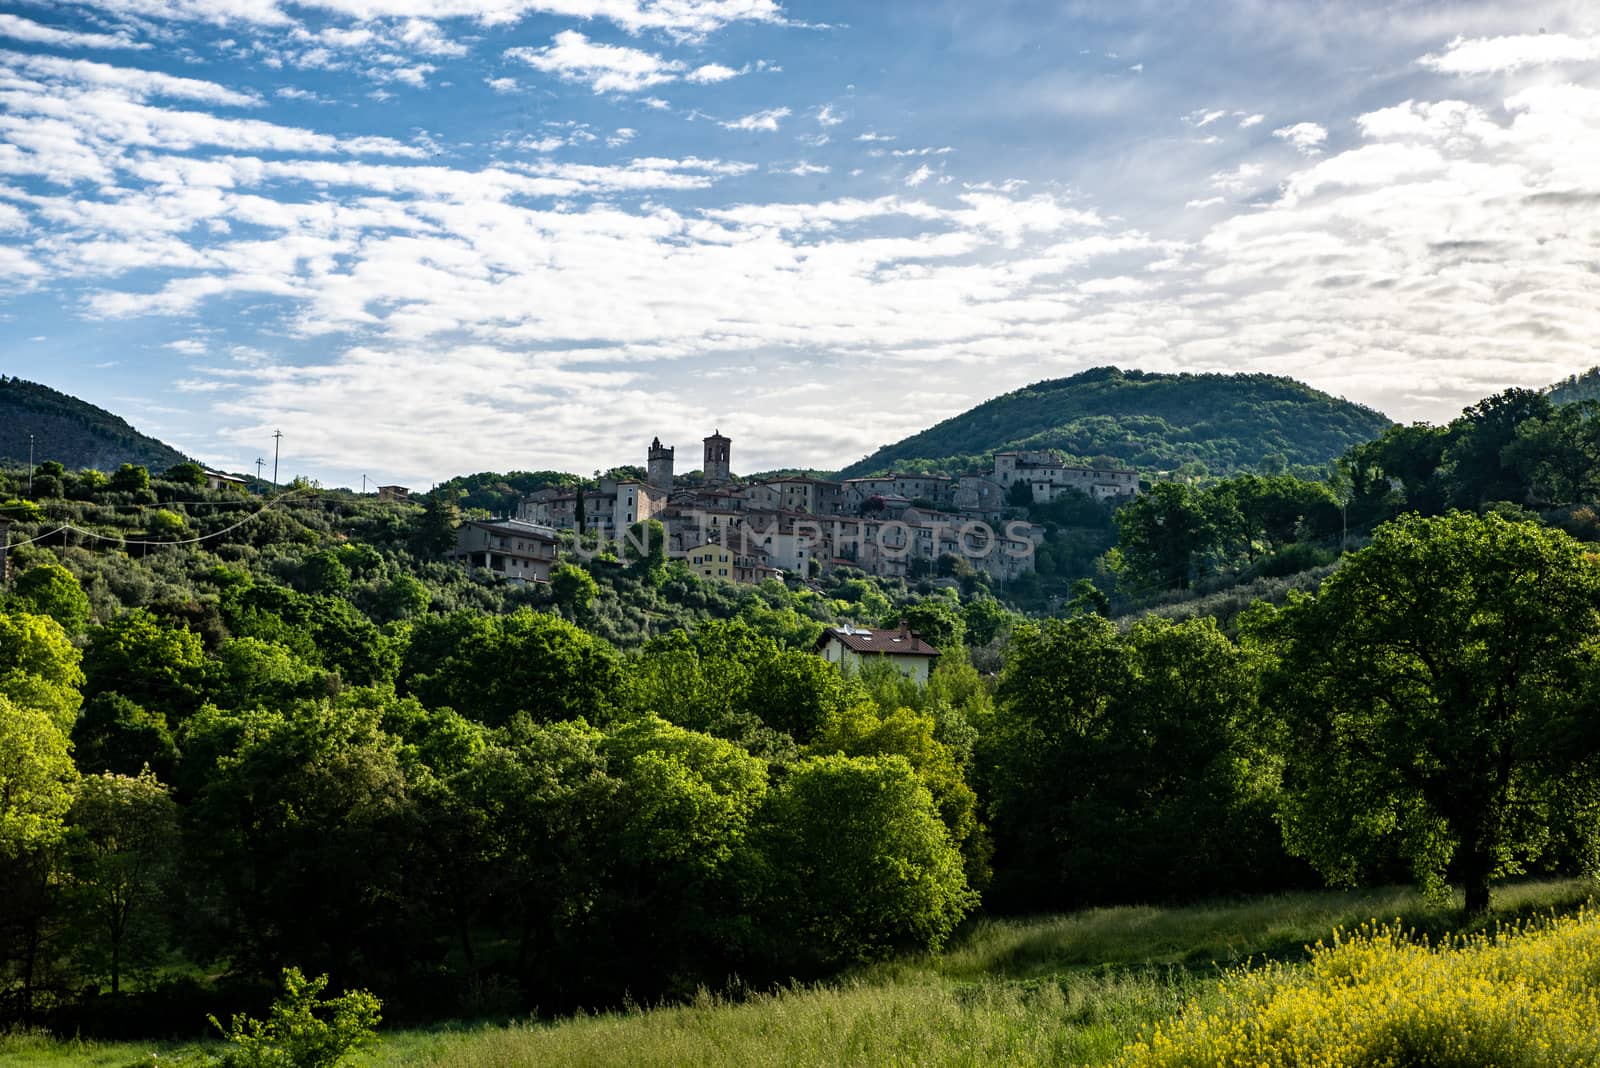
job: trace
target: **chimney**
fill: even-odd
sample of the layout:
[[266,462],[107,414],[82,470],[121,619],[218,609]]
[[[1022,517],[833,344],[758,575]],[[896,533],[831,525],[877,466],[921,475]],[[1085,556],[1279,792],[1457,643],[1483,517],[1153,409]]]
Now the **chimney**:
[[900,621],[900,638],[909,638],[910,634],[908,626],[908,620],[903,616]]

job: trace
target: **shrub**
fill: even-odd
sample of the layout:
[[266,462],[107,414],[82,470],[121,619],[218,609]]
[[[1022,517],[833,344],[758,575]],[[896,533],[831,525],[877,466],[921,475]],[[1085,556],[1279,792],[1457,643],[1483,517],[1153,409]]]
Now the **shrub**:
[[1117,1063],[1122,1068],[1185,1068],[1246,1064],[1255,1066],[1474,1065],[1559,1066],[1600,1063],[1600,940],[1600,915],[1584,914],[1502,930],[1493,938],[1481,935],[1452,939],[1435,948],[1392,925],[1364,926],[1350,936],[1336,931],[1332,946],[1317,942],[1308,965],[1298,968],[1276,964],[1234,973],[1222,981],[1220,1005],[1206,1010],[1194,1003],[1184,1014],[1127,1049]]
[[226,1029],[212,1016],[210,1020],[234,1047],[222,1059],[223,1068],[331,1068],[348,1063],[351,1056],[376,1044],[375,1028],[380,1019],[381,1001],[368,991],[354,990],[335,998],[323,999],[319,996],[329,983],[326,974],[310,980],[294,967],[283,971],[284,993],[272,1006],[266,1022],[236,1014]]

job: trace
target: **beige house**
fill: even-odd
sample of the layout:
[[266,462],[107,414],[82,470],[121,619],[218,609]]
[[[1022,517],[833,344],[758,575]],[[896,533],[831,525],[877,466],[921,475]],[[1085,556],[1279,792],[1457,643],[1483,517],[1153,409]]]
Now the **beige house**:
[[405,502],[409,500],[410,491],[408,487],[396,485],[378,486],[378,501]]
[[863,664],[877,662],[876,657],[893,665],[902,675],[919,683],[927,683],[934,662],[940,654],[937,650],[908,629],[903,621],[898,630],[870,630],[848,626],[826,629],[818,640],[815,651],[846,673],[859,671]]
[[515,582],[548,581],[551,567],[556,561],[558,538],[554,529],[518,520],[467,520],[457,528],[457,546],[447,557],[463,561],[468,568],[484,568]]
[[1096,468],[1064,464],[1059,454],[1051,450],[1023,450],[995,453],[993,480],[1009,490],[1014,483],[1021,481],[1030,485],[1033,499],[1036,503],[1049,503],[1070,491],[1082,492],[1096,499],[1138,495],[1140,490],[1137,472],[1130,469]]

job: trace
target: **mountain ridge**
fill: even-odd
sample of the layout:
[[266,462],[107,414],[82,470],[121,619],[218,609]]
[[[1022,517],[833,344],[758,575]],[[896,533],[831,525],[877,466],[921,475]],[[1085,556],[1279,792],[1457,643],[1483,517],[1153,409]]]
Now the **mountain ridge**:
[[182,452],[151,436],[142,433],[116,414],[50,387],[16,377],[0,376],[0,460],[26,464],[29,457],[29,434],[33,434],[33,457],[35,464],[55,460],[69,469],[92,468],[110,472],[127,462],[162,471],[188,459]]
[[1215,475],[1278,466],[1323,466],[1352,446],[1374,438],[1394,422],[1382,412],[1327,394],[1293,378],[1263,374],[1161,373],[1097,366],[1065,378],[1044,380],[988,400],[919,433],[883,447],[839,472],[840,478],[859,477],[892,469],[922,470],[980,467],[994,452],[1023,448],[1053,448],[1079,463],[1110,462],[1143,470],[1168,470],[1196,462]]

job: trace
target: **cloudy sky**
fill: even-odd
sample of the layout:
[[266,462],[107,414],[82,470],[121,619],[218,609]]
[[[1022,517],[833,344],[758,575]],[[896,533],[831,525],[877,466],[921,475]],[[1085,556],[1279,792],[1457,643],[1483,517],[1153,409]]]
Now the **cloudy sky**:
[[461,471],[596,467],[639,461],[656,434],[698,467],[699,439],[716,427],[734,438],[734,470],[840,465],[1004,390],[1093,366],[1285,373],[1405,419],[1441,420],[1506,385],[1540,385],[1600,361],[1600,9],[1589,0],[1194,0],[855,0],[9,0],[0,7],[0,370],[85,396],[210,463],[244,471],[283,429],[284,471],[352,485],[363,475],[418,485]]

